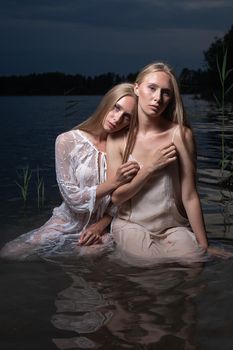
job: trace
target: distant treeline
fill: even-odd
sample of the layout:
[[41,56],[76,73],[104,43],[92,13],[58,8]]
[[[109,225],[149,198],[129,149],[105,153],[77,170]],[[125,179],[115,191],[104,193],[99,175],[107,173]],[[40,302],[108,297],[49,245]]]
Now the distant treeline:
[[57,72],[52,73],[34,74],[23,76],[5,76],[0,77],[0,95],[102,95],[113,86],[121,82],[126,81],[130,82],[134,81],[136,75],[130,74],[126,76],[110,73],[103,74],[93,77],[88,77],[79,74],[73,75],[68,75]]
[[[0,77],[0,95],[26,95],[30,96],[35,95],[102,95],[113,86],[121,82],[134,82],[137,73],[131,73],[125,76],[113,73],[102,74],[94,77],[88,77],[79,74],[75,75],[68,75],[57,72],[52,73],[34,74],[23,76],[5,76]],[[211,76],[208,72],[191,70],[184,68],[178,78],[182,93],[199,94],[208,94],[210,85],[213,89],[213,83],[209,83]],[[219,84],[215,84],[216,87]]]
[[[0,95],[102,95],[113,86],[123,81],[134,82],[137,72],[126,75],[121,75],[111,72],[93,77],[78,74],[74,75],[69,75],[58,72],[51,72],[53,73],[34,74],[23,76],[4,76],[0,77]],[[213,94],[217,95],[221,93],[221,87],[217,65],[217,58],[218,56],[219,66],[222,67],[224,53],[227,48],[227,62],[226,69],[233,69],[233,25],[230,30],[225,34],[223,38],[216,38],[210,46],[204,53],[204,58],[205,68],[196,70],[184,68],[178,77],[179,82],[182,94],[195,94],[205,98],[213,98]],[[231,85],[233,80],[233,71],[228,75],[228,84]],[[229,100],[233,101],[233,92],[227,96]]]
[[[5,76],[0,77],[0,95],[78,95],[102,95],[112,87],[121,82],[134,82],[136,77],[137,73],[131,73],[127,75],[121,75],[110,72],[93,77],[88,77],[79,74],[73,75],[68,75],[58,72],[49,72],[51,73],[35,74],[20,76]],[[198,94],[205,90],[208,86],[208,78],[206,73],[201,71],[196,71],[185,68],[181,73],[179,78],[182,93],[191,93]]]

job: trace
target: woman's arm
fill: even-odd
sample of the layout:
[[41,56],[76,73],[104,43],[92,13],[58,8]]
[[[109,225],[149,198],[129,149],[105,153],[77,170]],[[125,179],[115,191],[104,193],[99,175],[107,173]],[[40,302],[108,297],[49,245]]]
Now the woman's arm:
[[196,154],[194,142],[192,132],[190,129],[186,128],[184,132],[184,141],[182,140],[181,135],[177,133],[174,141],[178,151],[179,157],[180,170],[181,182],[181,192],[183,204],[185,208],[192,229],[196,236],[198,242],[202,248],[206,249],[208,248],[208,244],[205,227],[201,205],[198,193],[196,187]]
[[[131,198],[142,189],[144,185],[152,175],[156,171],[161,169],[166,166],[172,162],[176,159],[176,150],[174,144],[168,144],[168,145],[159,149],[152,151],[150,157],[148,157],[149,161],[148,163],[144,163],[136,175],[130,181],[123,185],[118,187],[111,195],[112,201],[115,205],[120,205],[126,201]],[[107,178],[110,179],[115,175],[116,170],[122,162],[123,154],[124,140],[122,136],[112,135],[108,137],[107,144]]]
[[76,213],[85,213],[90,212],[94,209],[96,192],[96,186],[91,185],[87,186],[87,180],[83,181],[80,178],[84,176],[81,173],[78,179],[75,173],[75,168],[73,163],[73,159],[75,158],[74,152],[78,154],[82,152],[82,144],[77,144],[77,141],[76,141],[72,131],[71,131],[58,135],[56,140],[55,147],[56,174],[58,186],[63,199],[72,211]]
[[130,161],[122,165],[121,162],[112,175],[111,177],[107,178],[107,180],[103,183],[97,186],[96,191],[96,199],[99,199],[111,193],[119,187],[130,181],[136,175],[139,170],[139,166],[137,162],[133,161]]
[[[122,164],[123,156],[123,151],[125,140],[123,135],[109,135],[106,148],[107,154],[107,178],[111,181],[118,168]],[[120,186],[112,192],[111,198],[113,203],[117,205],[121,205],[122,203],[126,201],[139,191],[150,175],[148,171],[147,175],[144,167],[143,171],[140,169],[135,177],[129,182]],[[143,172],[143,176],[142,175]]]
[[105,230],[111,222],[112,218],[110,215],[106,214],[100,219],[100,220],[86,228],[82,233],[80,237],[80,239],[78,245],[88,245],[97,244],[102,242],[101,236],[105,233]]
[[[67,204],[73,211],[78,213],[91,212],[94,208],[97,201],[98,200],[111,193],[114,189],[130,180],[138,170],[138,165],[134,161],[119,167],[111,180],[109,180],[99,185],[92,183],[88,183],[88,178],[84,172],[85,167],[82,167],[82,171],[77,172],[73,163],[74,156],[78,156],[85,161],[89,161],[84,157],[82,157],[85,149],[80,139],[80,145],[74,138],[72,132],[66,132],[57,137],[55,148],[56,166],[56,170],[57,180],[62,197]],[[98,173],[98,169],[93,169],[93,172]]]

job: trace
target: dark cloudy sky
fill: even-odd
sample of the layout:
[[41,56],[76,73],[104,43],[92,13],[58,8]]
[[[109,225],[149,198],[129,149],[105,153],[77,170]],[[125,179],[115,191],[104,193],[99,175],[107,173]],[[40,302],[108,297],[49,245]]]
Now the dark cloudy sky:
[[154,60],[162,60],[168,62],[178,71],[185,67],[197,69],[203,67],[203,51],[207,49],[215,37],[222,37],[230,28],[233,23],[233,0],[85,0],[0,0],[0,75],[23,74],[56,71],[67,73],[78,73],[90,75],[105,73],[110,71],[122,74],[136,71],[146,64]]

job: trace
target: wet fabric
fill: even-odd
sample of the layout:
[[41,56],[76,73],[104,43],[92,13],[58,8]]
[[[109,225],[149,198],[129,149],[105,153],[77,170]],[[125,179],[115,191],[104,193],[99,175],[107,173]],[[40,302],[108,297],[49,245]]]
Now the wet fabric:
[[[131,256],[148,259],[165,258],[182,258],[187,257],[197,259],[203,255],[203,251],[199,246],[196,240],[195,235],[191,230],[189,224],[181,199],[181,192],[178,160],[161,170],[155,172],[143,187],[133,198],[122,205],[119,210],[118,215],[112,223],[112,232],[118,248],[125,253]],[[172,137],[172,142],[178,129],[175,127]],[[134,158],[131,154],[131,159]]]
[[106,244],[100,244],[89,247],[80,247],[77,245],[81,232],[90,225],[98,221],[106,210],[109,214],[113,210],[109,207],[110,199],[109,195],[96,201],[96,186],[105,181],[106,175],[106,157],[105,153],[99,151],[85,135],[80,130],[72,130],[58,136],[56,140],[55,153],[57,182],[64,201],[60,206],[54,209],[52,217],[41,227],[24,234],[5,245],[0,252],[0,257],[23,260],[28,259],[35,259],[39,257],[68,256],[79,254],[97,253],[112,245],[112,240],[108,234],[103,239]]

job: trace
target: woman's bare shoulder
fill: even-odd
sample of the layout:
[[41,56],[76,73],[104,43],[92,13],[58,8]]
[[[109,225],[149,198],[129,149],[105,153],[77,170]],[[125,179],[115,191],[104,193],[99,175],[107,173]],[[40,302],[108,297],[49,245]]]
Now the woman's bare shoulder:
[[188,127],[184,126],[182,129],[178,127],[178,130],[174,139],[174,143],[176,147],[180,157],[184,159],[189,159],[193,162],[196,156],[196,145],[192,129]]
[[124,151],[127,141],[127,132],[125,131],[120,131],[109,135],[107,139],[107,143],[106,150],[107,148],[107,153],[115,154],[115,156],[118,154],[122,155]]
[[178,125],[174,127],[174,141],[181,142],[188,142],[192,140],[193,138],[193,133],[192,129],[186,126],[179,127]]
[[128,131],[124,130],[120,130],[120,131],[108,135],[108,140],[111,142],[118,143],[125,142],[126,138],[127,140]]

